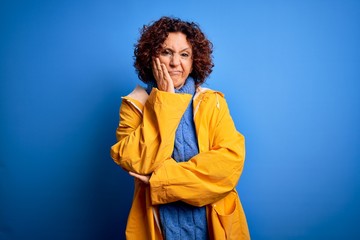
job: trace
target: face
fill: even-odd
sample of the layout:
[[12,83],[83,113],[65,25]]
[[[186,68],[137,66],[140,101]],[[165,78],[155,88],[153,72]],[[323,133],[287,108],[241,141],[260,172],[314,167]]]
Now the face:
[[185,82],[192,70],[192,66],[193,62],[192,57],[192,48],[190,44],[186,39],[186,35],[180,32],[176,32],[174,33],[170,33],[165,41],[164,41],[162,50],[161,51],[159,57],[160,62],[166,65],[166,67],[170,75],[176,89],[181,88],[185,83]]

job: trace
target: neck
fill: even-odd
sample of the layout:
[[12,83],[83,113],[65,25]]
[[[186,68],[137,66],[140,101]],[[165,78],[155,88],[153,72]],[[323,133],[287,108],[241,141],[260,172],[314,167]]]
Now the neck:
[[181,87],[175,89],[175,93],[183,93],[194,94],[195,92],[195,83],[194,78],[193,80],[190,76]]

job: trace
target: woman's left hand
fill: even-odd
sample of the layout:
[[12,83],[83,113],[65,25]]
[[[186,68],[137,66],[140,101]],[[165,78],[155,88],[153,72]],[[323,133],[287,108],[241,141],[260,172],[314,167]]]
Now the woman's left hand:
[[133,172],[129,172],[130,175],[142,181],[143,183],[148,184],[149,184],[150,176],[151,175],[141,175]]

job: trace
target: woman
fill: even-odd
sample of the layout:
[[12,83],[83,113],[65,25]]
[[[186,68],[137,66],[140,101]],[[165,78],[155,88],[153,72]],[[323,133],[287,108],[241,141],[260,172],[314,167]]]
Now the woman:
[[147,84],[146,88],[137,86],[132,93],[123,98],[120,110],[120,121],[116,133],[118,142],[111,147],[111,155],[114,161],[135,178],[135,186],[133,203],[129,215],[126,231],[126,239],[250,239],[244,212],[235,188],[242,172],[245,157],[244,138],[236,129],[222,93],[201,87],[212,70],[212,44],[205,36],[197,24],[176,18],[163,17],[151,24],[143,27],[140,38],[135,48],[135,67],[140,79]]

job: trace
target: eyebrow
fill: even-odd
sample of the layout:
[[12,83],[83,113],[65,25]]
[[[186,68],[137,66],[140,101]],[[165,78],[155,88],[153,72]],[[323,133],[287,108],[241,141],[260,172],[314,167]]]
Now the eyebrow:
[[[188,51],[192,51],[191,48],[187,47],[183,49],[178,52]],[[169,47],[165,47],[164,50],[170,50],[173,52],[175,51],[173,49]]]

